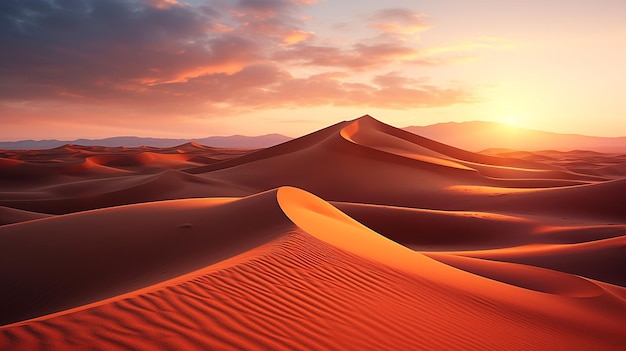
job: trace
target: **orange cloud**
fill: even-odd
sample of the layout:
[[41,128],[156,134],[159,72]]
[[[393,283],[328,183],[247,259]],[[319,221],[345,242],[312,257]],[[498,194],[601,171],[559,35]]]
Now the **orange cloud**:
[[[473,102],[469,91],[428,85],[397,75],[379,74],[398,64],[436,64],[435,59],[424,56],[423,52],[395,35],[387,35],[346,45],[318,44],[324,41],[306,29],[299,11],[315,1],[299,0],[242,0],[225,7],[206,5],[200,6],[169,0],[85,2],[85,6],[70,10],[68,3],[58,2],[58,6],[49,6],[48,0],[32,0],[28,2],[9,2],[5,10],[15,15],[7,16],[0,38],[6,44],[0,52],[0,109],[14,115],[23,115],[34,120],[39,118],[32,108],[64,106],[69,110],[109,113],[111,120],[160,115],[191,115],[212,113],[222,115],[266,108],[305,106],[357,106],[387,108],[409,108]],[[402,10],[386,10],[375,15],[374,25],[393,24],[425,28],[421,15]],[[405,31],[390,27],[378,26],[388,34]],[[34,5],[41,9],[37,16],[28,16]],[[98,23],[115,23],[115,26],[103,27]]]
[[[460,89],[448,89],[425,84],[421,81],[402,77],[395,73],[377,76],[372,82],[366,83],[349,81],[350,76],[342,72],[327,72],[302,78],[295,77],[273,65],[257,65],[245,69],[233,75],[220,74],[200,77],[192,80],[187,84],[197,85],[195,91],[212,91],[210,95],[201,97],[206,101],[221,106],[235,107],[242,110],[266,108],[313,106],[356,106],[401,109],[435,106],[442,106],[460,103],[469,103],[475,101],[470,93]],[[185,86],[172,84],[159,87],[161,93],[171,96],[180,88]],[[239,94],[231,94],[235,90]]]
[[287,34],[283,40],[284,45],[293,45],[301,42],[314,36],[314,33],[297,30],[296,30]]

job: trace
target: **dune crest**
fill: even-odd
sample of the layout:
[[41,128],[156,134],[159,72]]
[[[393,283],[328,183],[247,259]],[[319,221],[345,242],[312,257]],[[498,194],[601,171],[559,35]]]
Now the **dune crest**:
[[362,117],[340,130],[340,135],[347,140],[356,144],[404,157],[438,165],[471,171],[472,169],[450,160],[444,155],[406,140],[387,133],[381,127],[380,123],[368,116]]
[[289,187],[283,187],[278,190],[277,196],[279,204],[287,216],[295,224],[309,234],[340,249],[347,251],[364,258],[377,261],[398,269],[413,270],[410,268],[419,265],[432,266],[432,262],[421,255],[386,238],[372,231],[360,223],[349,217],[327,202],[309,193],[297,188]]

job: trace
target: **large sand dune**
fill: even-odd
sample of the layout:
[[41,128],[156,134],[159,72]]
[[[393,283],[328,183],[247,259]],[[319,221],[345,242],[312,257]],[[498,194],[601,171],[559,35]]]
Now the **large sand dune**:
[[544,350],[623,350],[626,343],[626,275],[626,209],[622,204],[626,188],[621,172],[622,156],[580,152],[568,154],[495,150],[478,154],[461,150],[388,126],[366,115],[264,150],[217,149],[191,143],[169,148],[115,148],[69,145],[49,150],[0,152],[0,276],[1,283],[0,350],[116,350],[299,349],[374,350],[453,349]]

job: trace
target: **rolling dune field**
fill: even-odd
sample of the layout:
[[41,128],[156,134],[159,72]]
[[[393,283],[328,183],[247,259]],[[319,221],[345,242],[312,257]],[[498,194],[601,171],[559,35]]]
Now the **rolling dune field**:
[[0,150],[0,326],[0,350],[547,350],[624,350],[626,346],[626,155],[579,151],[562,152],[489,149],[479,153],[468,152],[382,123],[365,115],[265,149],[222,149],[191,143],[170,148],[67,145],[49,150]]

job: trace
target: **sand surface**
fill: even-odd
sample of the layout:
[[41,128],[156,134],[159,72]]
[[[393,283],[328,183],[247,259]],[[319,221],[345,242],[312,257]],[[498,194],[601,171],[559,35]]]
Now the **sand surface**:
[[342,122],[297,139],[263,150],[218,149],[192,143],[164,149],[68,145],[50,150],[0,150],[0,346],[0,350],[297,350],[489,350],[623,350],[626,342],[626,211],[623,201],[626,194],[625,155],[579,151],[564,152],[491,149],[477,154],[457,149],[384,124],[368,116]]

